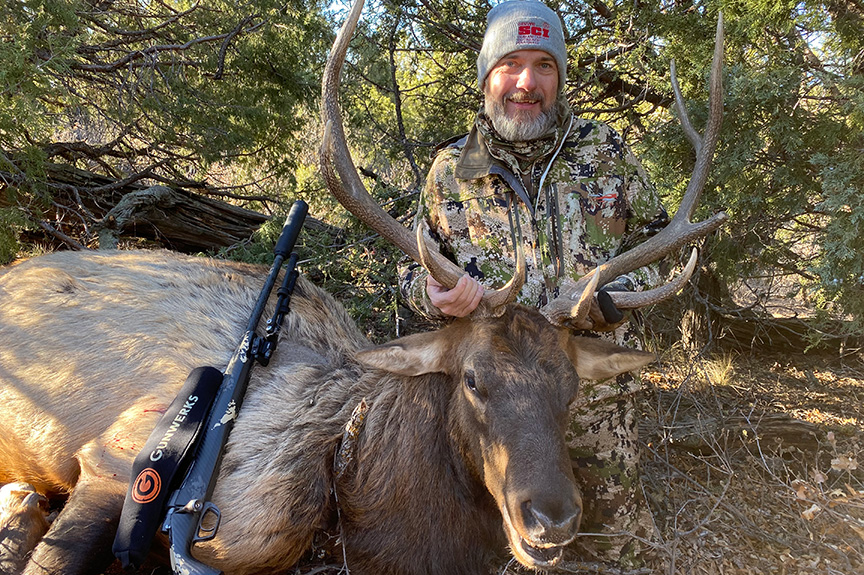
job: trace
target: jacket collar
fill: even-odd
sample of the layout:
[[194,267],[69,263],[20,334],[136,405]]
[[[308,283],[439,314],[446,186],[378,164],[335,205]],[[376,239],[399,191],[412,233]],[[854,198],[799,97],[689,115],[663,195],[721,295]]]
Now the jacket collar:
[[478,179],[490,175],[490,171],[492,167],[497,161],[490,153],[485,141],[475,125],[466,137],[458,160],[455,167],[454,174],[456,178],[464,180],[469,180]]
[[492,156],[482,135],[474,125],[469,134],[458,143],[463,145],[454,170],[454,175],[457,179],[466,180],[479,179],[493,174],[502,178],[519,197],[528,208],[533,218],[534,210],[522,180],[509,169],[503,162]]
[[[532,219],[535,215],[535,211],[524,184],[521,179],[501,161],[492,155],[483,136],[477,128],[475,123],[468,135],[458,141],[456,145],[462,145],[462,149],[454,170],[454,175],[457,179],[466,180],[479,179],[494,174],[502,178],[520,198],[531,214]],[[564,142],[570,134],[573,123],[573,117],[569,110],[564,120],[565,126],[548,159],[547,172],[559,154]],[[546,172],[543,177],[545,181]]]

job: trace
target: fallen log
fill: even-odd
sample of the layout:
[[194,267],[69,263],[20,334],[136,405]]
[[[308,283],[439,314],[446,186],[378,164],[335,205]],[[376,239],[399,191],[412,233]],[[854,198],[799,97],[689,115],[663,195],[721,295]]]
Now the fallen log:
[[27,196],[19,192],[30,186],[31,182],[23,172],[0,172],[0,206],[16,206],[34,223],[57,241],[76,249],[90,247],[115,248],[121,238],[142,238],[155,241],[163,247],[183,252],[207,251],[229,246],[248,239],[270,216],[177,186],[145,184],[138,180],[126,182],[64,164],[44,164],[46,188],[51,192],[50,204],[40,206],[19,199]]

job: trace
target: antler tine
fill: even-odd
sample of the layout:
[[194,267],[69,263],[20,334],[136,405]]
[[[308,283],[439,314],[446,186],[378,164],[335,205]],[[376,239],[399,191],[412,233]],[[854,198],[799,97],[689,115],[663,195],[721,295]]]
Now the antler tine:
[[670,62],[670,72],[671,80],[674,96],[674,105],[684,132],[698,154],[702,148],[702,138],[693,127],[690,121],[686,108],[682,107],[683,98],[677,78],[677,68],[674,58]]
[[[724,34],[722,12],[719,12],[715,36],[715,47],[713,55],[709,86],[709,115],[704,135],[701,141],[701,146],[696,147],[697,157],[692,176],[684,196],[673,220],[678,218],[682,221],[689,223],[708,178],[719,136],[723,113],[723,96],[722,73]],[[688,115],[679,91],[675,92],[676,104],[682,124],[690,124]]]
[[[577,324],[587,313],[587,306],[574,306],[574,299],[584,300],[588,292],[593,297],[592,283],[602,286],[619,276],[658,260],[696,239],[703,237],[716,229],[729,218],[721,211],[705,221],[694,223],[690,221],[708,178],[722,122],[723,95],[722,78],[723,44],[723,20],[721,12],[718,19],[710,81],[709,115],[704,134],[701,138],[693,128],[687,115],[672,63],[673,88],[678,114],[686,135],[696,149],[697,157],[691,178],[678,210],[668,225],[656,235],[630,250],[611,259],[583,277],[566,293],[549,303],[543,311],[551,322],[560,325]],[[624,292],[610,292],[613,302],[621,309],[632,309],[660,301],[673,294],[684,285],[695,267],[695,261],[692,255],[691,260],[684,272],[669,285],[638,294],[628,294]]]
[[637,309],[663,301],[679,292],[687,283],[695,270],[698,259],[698,250],[693,248],[689,259],[684,269],[676,278],[660,287],[642,292],[610,292],[610,296],[618,309]]
[[[348,149],[338,102],[338,90],[342,66],[347,52],[348,45],[359,20],[365,0],[355,0],[348,17],[337,35],[326,64],[322,81],[322,122],[325,127],[319,158],[321,170],[330,191],[344,207],[415,261],[424,266],[437,281],[451,289],[465,273],[461,268],[443,256],[437,250],[427,250],[424,241],[416,241],[412,234],[382,209],[369,194],[359,176]],[[484,293],[482,313],[496,314],[501,306],[515,300],[524,281],[525,269],[524,254],[517,248],[517,270],[510,282],[499,290],[488,290]]]

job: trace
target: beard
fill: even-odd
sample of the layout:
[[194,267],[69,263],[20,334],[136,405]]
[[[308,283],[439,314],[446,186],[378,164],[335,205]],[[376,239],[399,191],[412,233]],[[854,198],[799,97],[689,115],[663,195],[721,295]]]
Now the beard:
[[[542,94],[536,92],[511,94],[500,100],[494,100],[487,95],[485,97],[484,109],[495,130],[503,139],[513,142],[525,142],[537,139],[543,136],[553,128],[557,122],[562,105],[566,105],[566,100],[559,96],[553,104],[546,107]],[[515,101],[538,100],[541,104],[541,113],[535,117],[528,111],[517,111],[508,116],[504,105],[507,100]]]

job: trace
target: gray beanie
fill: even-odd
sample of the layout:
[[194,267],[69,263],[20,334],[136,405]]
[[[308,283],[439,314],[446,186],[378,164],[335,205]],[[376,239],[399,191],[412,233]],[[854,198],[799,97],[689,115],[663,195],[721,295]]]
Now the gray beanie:
[[514,51],[532,49],[545,51],[555,59],[559,74],[558,92],[562,91],[566,81],[567,56],[561,21],[558,15],[546,5],[536,0],[507,0],[491,8],[487,16],[487,28],[481,50],[477,60],[478,86],[482,90],[486,78],[490,71],[501,58]]

